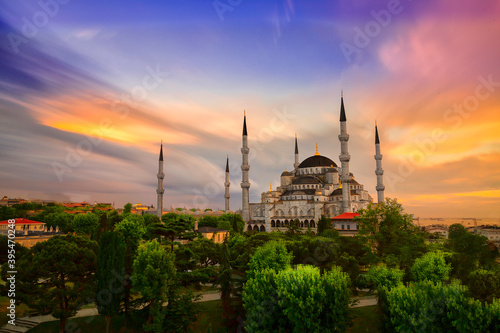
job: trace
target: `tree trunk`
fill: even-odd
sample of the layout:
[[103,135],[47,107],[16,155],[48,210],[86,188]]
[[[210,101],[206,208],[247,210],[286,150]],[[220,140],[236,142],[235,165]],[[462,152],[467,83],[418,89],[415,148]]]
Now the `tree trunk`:
[[61,318],[60,320],[59,333],[65,333],[66,319],[67,318]]
[[105,316],[106,326],[106,333],[109,333],[109,329],[110,325],[111,316]]

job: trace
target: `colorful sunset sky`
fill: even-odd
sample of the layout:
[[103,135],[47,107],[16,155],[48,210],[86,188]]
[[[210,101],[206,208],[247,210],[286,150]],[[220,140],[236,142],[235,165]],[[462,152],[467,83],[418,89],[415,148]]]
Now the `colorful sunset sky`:
[[341,90],[346,109],[352,172],[375,199],[374,121],[378,121],[387,198],[397,198],[409,212],[419,217],[500,217],[500,0],[375,1],[371,0],[215,0],[154,1],[150,0],[64,0],[18,1],[0,0],[0,196],[76,201],[155,204],[156,198],[158,155],[162,139],[165,159],[165,207],[224,208],[224,171],[227,154],[231,165],[231,210],[241,208],[241,139],[243,114],[246,109],[250,150],[250,202],[259,202],[261,193],[279,185],[279,174],[294,167],[294,137],[297,132],[301,161],[315,153],[316,142],[322,155],[328,156],[340,165],[339,120]]

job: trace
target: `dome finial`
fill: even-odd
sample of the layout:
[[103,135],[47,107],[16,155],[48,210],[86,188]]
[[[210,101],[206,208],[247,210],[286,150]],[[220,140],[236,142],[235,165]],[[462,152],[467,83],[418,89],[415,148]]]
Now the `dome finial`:
[[342,184],[340,178],[339,181],[339,188],[342,189]]
[[320,153],[318,151],[318,145],[316,142],[316,154],[315,152],[314,156],[320,156]]
[[270,183],[270,190],[272,193],[272,183]]

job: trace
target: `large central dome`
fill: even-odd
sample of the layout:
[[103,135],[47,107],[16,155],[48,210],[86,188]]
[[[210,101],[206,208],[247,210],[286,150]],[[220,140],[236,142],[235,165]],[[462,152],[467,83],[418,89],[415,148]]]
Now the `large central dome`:
[[336,163],[329,158],[324,156],[318,155],[314,155],[310,157],[309,157],[302,162],[299,166],[298,168],[322,167],[329,167],[334,166],[332,167],[337,167]]

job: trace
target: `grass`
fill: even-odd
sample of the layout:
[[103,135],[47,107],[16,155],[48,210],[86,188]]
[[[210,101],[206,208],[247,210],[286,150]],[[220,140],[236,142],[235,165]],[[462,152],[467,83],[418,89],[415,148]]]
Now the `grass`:
[[[4,296],[0,296],[0,327],[4,326],[10,319],[10,317],[7,317],[7,308],[10,304],[10,300],[9,298]],[[29,311],[30,310],[28,306],[24,304],[23,304],[16,306],[16,318],[21,318],[27,315]]]
[[378,306],[370,306],[366,307],[353,308],[353,310],[356,317],[354,321],[354,326],[349,329],[348,332],[352,333],[373,332],[371,333],[383,332],[381,313],[380,312]]
[[211,333],[225,332],[222,321],[222,317],[221,300],[217,300],[213,301],[209,301],[196,303],[200,312],[198,319],[192,326],[189,331],[195,333],[200,333],[213,332]]

